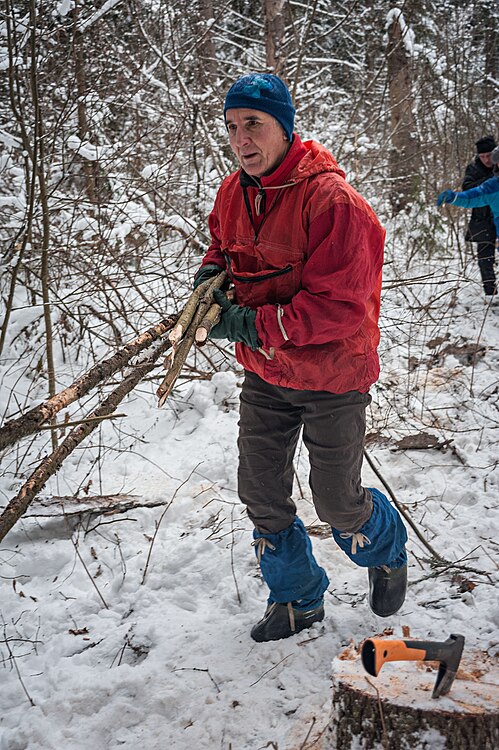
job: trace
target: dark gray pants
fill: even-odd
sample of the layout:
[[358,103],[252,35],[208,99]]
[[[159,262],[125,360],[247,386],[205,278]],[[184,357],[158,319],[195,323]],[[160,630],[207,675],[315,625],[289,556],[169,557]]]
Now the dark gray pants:
[[492,295],[496,293],[496,278],[494,269],[495,255],[495,241],[491,242],[477,242],[477,253],[478,263],[485,295]]
[[365,430],[365,410],[371,399],[370,395],[353,391],[337,395],[322,391],[295,390],[269,384],[253,373],[246,372],[240,399],[238,492],[241,501],[247,505],[248,515],[261,533],[276,533],[290,526],[296,514],[296,507],[291,498],[293,482],[293,459],[302,425],[304,442],[309,452],[310,466],[310,485],[317,514],[320,519],[341,531],[356,531],[370,518],[372,511],[371,494],[361,485],[361,470]]

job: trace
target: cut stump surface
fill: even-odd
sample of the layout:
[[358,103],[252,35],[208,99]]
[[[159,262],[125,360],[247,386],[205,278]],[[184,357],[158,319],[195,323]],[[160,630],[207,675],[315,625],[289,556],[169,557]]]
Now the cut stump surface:
[[456,678],[448,695],[435,699],[431,698],[438,671],[438,664],[433,662],[394,662],[385,664],[377,677],[371,677],[363,668],[358,650],[353,646],[346,649],[333,663],[333,702],[331,719],[324,750],[499,750],[499,660],[479,651],[465,650]]

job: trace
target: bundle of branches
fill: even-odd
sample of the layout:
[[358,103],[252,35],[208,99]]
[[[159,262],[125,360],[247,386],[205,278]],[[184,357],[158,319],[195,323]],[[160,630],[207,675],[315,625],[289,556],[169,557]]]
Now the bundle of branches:
[[[171,316],[146,331],[107,359],[93,367],[70,386],[46,401],[17,418],[9,421],[0,430],[0,450],[15,444],[22,438],[43,429],[44,423],[51,421],[59,411],[82,397],[125,366],[131,368],[120,384],[83,420],[79,421],[76,426],[53,452],[43,459],[16,495],[8,504],[0,516],[0,542],[24,513],[50,477],[58,471],[64,461],[75,449],[102,421],[112,415],[121,402],[156,366],[157,360],[171,347],[173,356],[164,360],[169,370],[158,391],[161,406],[171,391],[189,351],[195,340],[200,344],[204,343],[212,326],[221,312],[219,306],[213,304],[212,290],[221,286],[225,279],[225,272],[215,278],[203,283],[191,296],[179,316]],[[142,360],[131,365],[130,360],[147,349]]]
[[198,286],[189,299],[174,328],[169,335],[169,339],[172,344],[172,352],[165,362],[168,372],[156,392],[159,400],[157,405],[162,406],[170,393],[194,342],[198,345],[204,345],[212,328],[219,321],[221,309],[219,305],[213,302],[213,290],[222,286],[226,279],[226,272],[222,273]]

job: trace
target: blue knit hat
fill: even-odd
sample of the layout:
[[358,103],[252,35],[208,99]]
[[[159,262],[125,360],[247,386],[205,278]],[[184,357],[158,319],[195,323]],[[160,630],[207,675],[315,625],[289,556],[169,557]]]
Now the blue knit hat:
[[250,73],[236,80],[227,93],[224,105],[224,119],[228,109],[239,108],[247,108],[259,110],[267,113],[274,117],[282,126],[289,140],[292,139],[295,111],[289,90],[282,80],[273,74],[261,73]]

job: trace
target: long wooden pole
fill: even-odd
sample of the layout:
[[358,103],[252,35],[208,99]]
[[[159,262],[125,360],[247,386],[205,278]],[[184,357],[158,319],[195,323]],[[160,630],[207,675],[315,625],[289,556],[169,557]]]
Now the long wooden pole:
[[34,433],[46,422],[51,420],[58,412],[86,394],[100,382],[115,373],[127,364],[130,359],[152,344],[156,340],[174,326],[177,320],[177,315],[169,317],[153,326],[131,341],[107,359],[95,365],[65,389],[17,418],[8,421],[0,429],[0,450],[14,444],[22,438]]
[[123,399],[156,365],[157,360],[171,346],[171,342],[167,338],[160,342],[152,355],[142,363],[133,366],[132,371],[126,376],[122,382],[89,416],[91,420],[73,429],[62,443],[48,456],[41,462],[17,494],[8,504],[0,516],[0,542],[16,522],[25,512],[34,498],[38,494],[50,477],[56,473],[64,461],[75,449],[100,423],[100,418],[112,414]]

